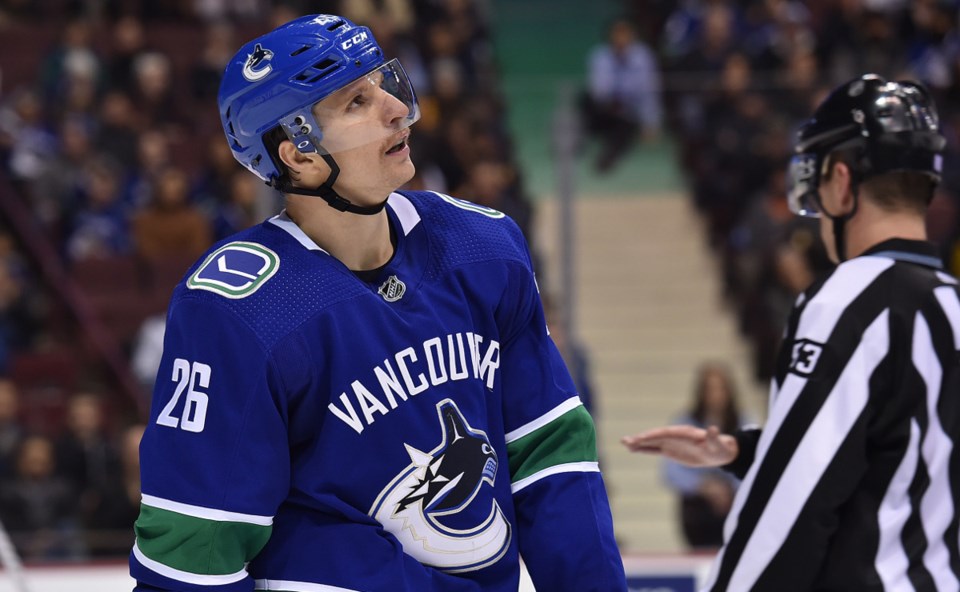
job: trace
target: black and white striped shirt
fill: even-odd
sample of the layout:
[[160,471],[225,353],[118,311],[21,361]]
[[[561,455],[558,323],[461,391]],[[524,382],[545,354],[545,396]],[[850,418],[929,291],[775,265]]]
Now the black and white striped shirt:
[[944,272],[931,244],[897,239],[885,242],[844,263],[798,298],[786,329],[771,390],[768,422],[763,430],[737,434],[742,454],[730,468],[744,477],[725,526],[725,541],[706,588],[712,591],[884,591],[960,591],[960,563],[957,507],[960,501],[960,296],[956,280]]

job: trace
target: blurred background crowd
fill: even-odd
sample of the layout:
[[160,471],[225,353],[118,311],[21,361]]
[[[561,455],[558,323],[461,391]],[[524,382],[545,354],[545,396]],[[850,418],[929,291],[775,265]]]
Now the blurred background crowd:
[[[418,92],[424,116],[413,129],[413,156],[418,172],[408,188],[438,190],[504,211],[518,222],[532,244],[536,204],[517,162],[491,32],[498,19],[490,0],[366,0],[269,2],[265,0],[0,0],[0,276],[0,518],[27,560],[58,560],[127,555],[139,501],[137,447],[159,358],[166,300],[188,266],[214,242],[275,214],[281,197],[235,163],[222,134],[215,100],[221,71],[240,44],[304,13],[335,12],[370,27],[389,57],[399,57]],[[704,240],[723,267],[723,301],[738,315],[740,332],[752,345],[756,380],[768,380],[783,320],[796,295],[829,265],[818,243],[816,227],[785,209],[785,171],[793,132],[826,90],[863,72],[922,80],[936,96],[949,147],[929,229],[955,274],[960,269],[957,148],[960,125],[960,42],[957,0],[622,0],[621,14],[582,62],[584,83],[578,103],[583,143],[599,143],[594,166],[599,175],[615,169],[639,143],[669,138],[691,202],[703,220]],[[735,484],[725,478],[665,468],[665,478],[682,501],[684,530],[692,547],[714,546]],[[708,364],[695,375],[694,399],[682,420],[736,426],[746,421],[737,408],[736,390],[724,368]],[[587,394],[590,390],[586,352],[566,339],[561,347]]]
[[943,166],[943,181],[932,204],[929,231],[953,273],[960,271],[958,244],[960,173],[957,160],[960,141],[960,4],[955,0],[744,0],[662,1],[627,2],[628,15],[641,40],[655,54],[663,80],[661,98],[666,107],[663,125],[676,141],[676,155],[690,199],[704,219],[705,236],[723,267],[724,297],[737,313],[743,334],[753,344],[755,377],[768,382],[784,320],[797,294],[830,265],[817,238],[817,226],[790,213],[785,202],[786,172],[795,131],[831,88],[869,71],[890,79],[921,80],[934,95],[948,145]]

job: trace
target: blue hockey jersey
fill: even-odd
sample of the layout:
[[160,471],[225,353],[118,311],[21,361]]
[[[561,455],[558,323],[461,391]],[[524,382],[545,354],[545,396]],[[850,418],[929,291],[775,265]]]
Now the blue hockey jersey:
[[142,502],[130,564],[139,590],[270,591],[517,591],[521,555],[538,589],[548,591],[626,590],[606,493],[598,468],[593,424],[547,331],[526,245],[517,226],[500,212],[432,192],[401,192],[390,195],[387,212],[398,239],[393,257],[374,281],[365,282],[324,251],[282,214],[213,247],[173,293],[149,425],[141,444]]

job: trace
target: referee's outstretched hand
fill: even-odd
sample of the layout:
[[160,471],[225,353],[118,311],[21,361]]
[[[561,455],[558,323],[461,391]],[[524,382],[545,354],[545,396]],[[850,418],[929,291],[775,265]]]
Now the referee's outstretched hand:
[[658,454],[686,465],[696,467],[708,467],[721,466],[732,462],[738,455],[739,449],[736,439],[729,434],[721,434],[718,428],[714,426],[704,429],[688,425],[679,425],[656,428],[636,435],[623,437],[621,441],[630,451]]

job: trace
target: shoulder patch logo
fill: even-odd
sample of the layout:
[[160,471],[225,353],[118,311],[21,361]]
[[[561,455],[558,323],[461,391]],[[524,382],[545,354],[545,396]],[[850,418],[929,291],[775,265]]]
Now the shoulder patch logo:
[[242,73],[245,79],[251,82],[259,81],[269,74],[272,70],[272,65],[269,63],[272,59],[274,54],[271,50],[263,48],[258,42],[255,46],[253,53],[249,54],[246,62],[242,70]]
[[276,273],[279,267],[279,258],[275,252],[257,243],[243,242],[238,241],[227,244],[212,253],[188,279],[186,284],[189,289],[207,290],[232,299],[244,298],[254,293]]

